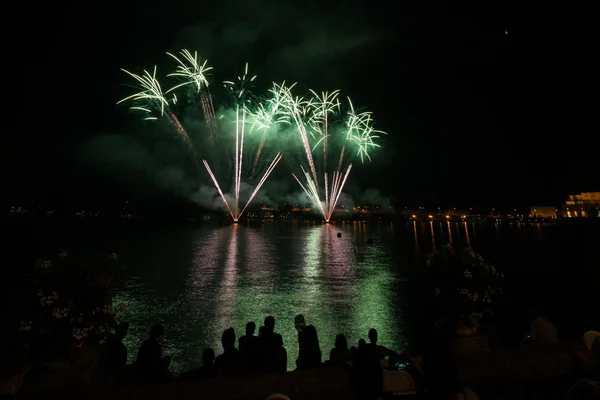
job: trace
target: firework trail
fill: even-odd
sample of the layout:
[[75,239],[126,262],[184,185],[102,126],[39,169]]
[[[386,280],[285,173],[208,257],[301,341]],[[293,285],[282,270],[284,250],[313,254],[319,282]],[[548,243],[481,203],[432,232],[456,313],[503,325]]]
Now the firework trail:
[[285,121],[296,128],[299,134],[302,144],[309,166],[313,181],[318,188],[318,178],[316,169],[308,136],[305,120],[309,109],[310,103],[301,97],[294,97],[292,93],[292,89],[296,84],[286,87],[284,81],[281,85],[274,84],[274,88],[270,90],[276,96],[282,99],[281,113],[285,116]]
[[279,114],[282,103],[282,99],[279,92],[275,90],[272,97],[267,99],[264,101],[259,103],[254,112],[249,111],[249,115],[252,122],[251,128],[251,132],[257,131],[262,131],[261,139],[257,151],[252,168],[251,177],[254,177],[261,154],[267,138],[268,132],[277,125],[285,123],[286,121],[285,117]]
[[[163,92],[160,84],[156,77],[157,69],[155,65],[152,75],[146,69],[141,76],[130,72],[124,69],[120,69],[139,82],[137,87],[140,91],[117,102],[118,105],[130,100],[133,104],[129,110],[141,112],[146,116],[143,120],[156,120],[166,114],[172,124],[192,155],[197,166],[198,156],[189,136],[171,109],[169,102]],[[176,97],[174,97],[172,102],[176,102]]]
[[[338,91],[317,93],[312,89],[307,97],[295,96],[292,91],[296,84],[289,85],[273,83],[266,96],[256,96],[253,92],[256,76],[248,73],[249,68],[246,62],[243,74],[238,75],[235,80],[222,82],[231,97],[235,108],[235,129],[228,132],[234,138],[233,195],[229,201],[208,162],[203,160],[204,165],[234,222],[238,221],[281,159],[283,154],[279,151],[259,180],[243,207],[240,204],[246,135],[254,133],[261,134],[254,159],[246,163],[252,166],[249,180],[253,180],[266,144],[274,134],[274,128],[278,125],[286,125],[297,132],[308,167],[301,166],[302,174],[293,176],[325,219],[329,223],[353,165],[344,166],[345,161],[354,149],[361,162],[371,161],[370,150],[380,147],[376,142],[384,132],[373,129],[372,113],[366,112],[356,112],[350,98],[343,114]],[[177,102],[176,90],[191,84],[200,103],[213,147],[217,138],[218,124],[212,99],[209,89],[210,84],[208,78],[212,70],[205,59],[202,63],[197,54],[184,49],[177,55],[166,53],[178,63],[175,71],[167,76],[183,79],[164,93],[156,77],[156,66],[152,74],[144,70],[142,75],[137,75],[125,70],[137,83],[138,92],[119,101],[118,104],[127,101],[133,102],[130,109],[144,114],[146,120],[155,120],[166,116],[197,162],[199,158],[189,136],[172,109]],[[342,142],[336,169],[329,171],[329,153],[331,145],[338,145]],[[317,167],[313,151],[322,150],[322,166]],[[172,98],[167,99],[166,94],[172,93]],[[334,115],[333,124],[328,120]]]
[[179,77],[185,80],[184,81],[168,90],[167,93],[187,85],[191,85],[195,86],[196,92],[199,96],[202,109],[205,119],[211,135],[211,140],[214,145],[217,129],[217,122],[211,95],[209,89],[208,75],[213,68],[208,66],[206,59],[201,65],[198,57],[197,52],[192,53],[185,49],[180,51],[181,59],[171,53],[165,53],[175,60],[178,64],[176,71],[167,76]]
[[[372,148],[381,147],[374,141],[385,132],[374,130],[372,114],[368,112],[356,112],[350,99],[348,97],[348,108],[342,129],[345,133],[345,142],[341,147],[337,168],[330,174],[328,170],[327,156],[328,152],[328,143],[330,135],[328,117],[332,114],[341,114],[341,106],[338,100],[339,90],[331,93],[324,92],[319,95],[311,89],[312,99],[303,103],[309,109],[308,126],[312,137],[315,141],[312,151],[322,146],[323,154],[323,186],[324,200],[322,201],[320,195],[319,183],[316,172],[313,170],[314,162],[311,156],[311,152],[307,150],[308,136],[301,136],[308,162],[311,167],[312,176],[303,169],[303,176],[306,183],[302,184],[299,178],[295,174],[294,177],[320,212],[326,222],[330,221],[352,167],[351,163],[343,171],[343,166],[347,145],[356,146],[358,156],[364,164],[365,159],[371,160],[369,152]],[[297,123],[302,119],[296,118],[293,123]]]
[[223,84],[226,89],[233,98],[235,103],[239,105],[251,103],[254,96],[252,90],[254,87],[253,83],[257,76],[255,75],[249,76],[248,72],[249,68],[249,64],[246,62],[244,72],[241,76],[237,76],[235,81],[224,81]]
[[246,120],[246,108],[243,106],[241,112],[239,104],[236,107],[235,152],[234,179],[234,204],[233,209],[229,204],[224,196],[216,178],[212,172],[207,161],[203,160],[205,166],[224,202],[234,222],[237,223],[248,206],[251,202],[282,157],[281,152],[277,154],[251,194],[243,208],[240,211],[240,192],[242,173],[243,159],[244,143]]

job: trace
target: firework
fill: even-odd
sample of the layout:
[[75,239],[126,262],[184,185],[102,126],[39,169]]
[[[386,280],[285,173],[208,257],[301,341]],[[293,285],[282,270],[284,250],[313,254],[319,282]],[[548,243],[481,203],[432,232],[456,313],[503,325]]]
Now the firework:
[[246,109],[244,106],[240,111],[240,105],[236,105],[235,152],[234,175],[234,204],[232,208],[229,204],[221,189],[219,184],[207,161],[202,160],[208,172],[223,200],[234,222],[237,223],[244,212],[282,157],[281,152],[277,154],[249,197],[245,205],[240,210],[240,189],[241,185],[245,135],[246,119]]
[[192,56],[192,53],[185,49],[180,51],[181,59],[170,53],[165,53],[173,58],[178,64],[176,71],[168,75],[181,78],[183,82],[171,88],[166,92],[170,92],[186,85],[194,85],[196,94],[200,96],[200,101],[204,116],[211,135],[211,140],[214,145],[217,129],[217,125],[213,102],[209,90],[208,75],[212,69],[212,67],[207,66],[207,59],[201,65],[196,51]]
[[252,88],[254,89],[253,81],[258,77],[256,75],[250,76],[248,72],[249,68],[248,62],[247,64],[246,62],[244,72],[241,76],[237,76],[235,81],[224,81],[223,85],[233,98],[236,104],[243,104],[250,103],[253,96]]
[[[356,155],[363,163],[371,160],[371,151],[381,146],[377,142],[385,132],[375,130],[371,112],[357,112],[349,98],[347,106],[343,106],[339,100],[340,90],[318,93],[311,89],[306,96],[297,96],[292,92],[296,84],[274,83],[265,96],[254,94],[256,75],[250,75],[247,62],[243,71],[233,81],[224,81],[223,85],[231,96],[235,113],[235,129],[224,129],[234,143],[233,188],[231,199],[224,192],[208,162],[203,159],[203,164],[234,222],[238,221],[279,162],[283,157],[281,152],[277,153],[257,183],[244,205],[240,205],[244,160],[253,166],[248,180],[253,181],[267,141],[283,131],[275,126],[283,125],[298,138],[305,165],[301,165],[302,174],[292,174],[326,222],[330,220],[352,168],[352,164],[346,162],[350,155]],[[206,60],[202,61],[197,54],[184,49],[177,54],[166,53],[177,63],[176,70],[167,76],[180,80],[165,92],[156,77],[156,66],[152,73],[144,70],[142,76],[123,70],[136,81],[138,92],[117,102],[131,101],[131,110],[144,114],[145,120],[156,120],[162,117],[168,118],[192,153],[196,162],[199,158],[188,134],[174,113],[171,106],[178,102],[176,91],[188,87],[193,88],[191,97],[199,100],[212,143],[214,148],[219,122],[225,114],[217,120],[209,87],[212,69]],[[256,154],[248,160],[245,148],[246,136],[254,133],[260,135]],[[330,169],[329,152],[340,150],[336,165]],[[322,150],[322,166],[317,155]]]
[[[333,172],[329,171],[328,161],[329,143],[331,134],[330,130],[329,115],[341,115],[341,105],[338,99],[339,91],[324,92],[319,95],[314,90],[310,90],[312,97],[309,101],[302,98],[296,98],[291,95],[291,88],[286,88],[281,85],[278,89],[283,92],[287,100],[286,111],[288,118],[297,128],[311,173],[302,168],[302,173],[305,183],[303,184],[298,176],[293,175],[312,202],[322,215],[326,222],[330,221],[352,167],[352,163],[343,169],[347,145],[356,147],[357,154],[364,164],[365,158],[371,160],[369,153],[373,148],[380,147],[375,141],[385,132],[374,130],[372,114],[368,112],[357,112],[348,97],[348,108],[341,128],[335,128],[335,132],[342,132],[345,142],[341,148],[337,167]],[[317,168],[312,153],[318,148],[322,149],[323,153],[323,186],[322,190],[318,179]],[[310,137],[315,142],[310,148]],[[325,196],[322,201],[321,193]]]
[[256,106],[254,111],[248,110],[250,121],[251,119],[251,132],[262,132],[261,138],[252,168],[251,177],[255,175],[258,163],[269,132],[273,127],[287,122],[286,118],[282,115],[280,113],[283,101],[278,91],[274,91],[272,97],[265,100]]
[[[194,158],[194,162],[197,163],[198,155],[193,145],[189,136],[171,109],[169,102],[163,92],[160,84],[156,77],[157,69],[155,65],[152,75],[145,69],[142,75],[135,74],[123,69],[122,70],[137,81],[138,85],[136,88],[140,91],[118,101],[117,105],[130,100],[133,104],[130,108],[131,111],[142,112],[145,116],[144,120],[155,120],[166,115],[172,124]],[[173,102],[176,102],[176,97],[173,97]]]

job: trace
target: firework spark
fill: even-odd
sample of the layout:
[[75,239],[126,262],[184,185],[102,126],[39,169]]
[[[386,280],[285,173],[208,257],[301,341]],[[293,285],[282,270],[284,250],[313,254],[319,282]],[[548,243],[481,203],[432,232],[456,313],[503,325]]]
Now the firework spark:
[[278,91],[275,91],[275,95],[258,104],[254,112],[248,110],[249,116],[252,123],[250,133],[262,131],[262,135],[255,158],[251,174],[252,178],[255,175],[258,163],[269,132],[274,126],[286,123],[286,118],[279,113],[282,105],[282,101],[281,97],[277,95]]
[[[329,115],[341,115],[341,105],[338,99],[339,91],[318,93],[310,89],[312,96],[311,100],[296,99],[291,96],[291,91],[282,89],[286,95],[288,100],[287,114],[296,126],[303,123],[308,109],[308,118],[306,124],[302,127],[298,127],[311,173],[306,172],[303,167],[303,175],[306,184],[302,184],[298,176],[294,176],[313,204],[320,212],[326,222],[330,221],[342,192],[346,181],[352,168],[350,163],[343,171],[343,166],[348,145],[356,147],[357,154],[364,164],[365,159],[371,160],[369,153],[372,148],[380,147],[375,141],[385,132],[374,130],[371,112],[356,112],[350,99],[348,97],[348,109],[341,130],[345,132],[345,142],[341,148],[337,167],[333,172],[329,173],[328,158],[330,130]],[[318,148],[322,148],[323,154],[323,189],[321,190],[312,153]],[[310,133],[312,138],[315,142],[311,150],[309,146],[309,137],[306,132]],[[324,200],[319,196],[324,193]]]
[[[294,95],[292,91],[296,84],[289,85],[273,83],[266,96],[256,96],[253,91],[256,75],[250,75],[247,62],[243,71],[234,80],[222,82],[233,100],[235,112],[235,129],[223,129],[234,140],[233,193],[231,198],[224,193],[208,162],[203,160],[206,169],[234,222],[238,221],[283,156],[279,151],[257,183],[243,207],[240,204],[244,159],[252,165],[249,181],[253,181],[266,142],[275,138],[275,133],[285,132],[275,126],[282,125],[297,135],[307,167],[301,165],[302,174],[292,174],[326,222],[330,221],[352,168],[352,163],[345,164],[351,154],[357,156],[363,162],[371,160],[371,150],[381,147],[377,142],[385,132],[374,129],[372,113],[356,111],[350,99],[344,108],[339,101],[340,90],[318,93],[311,89],[306,97]],[[189,136],[172,109],[178,100],[175,90],[191,86],[200,104],[214,146],[219,124],[209,90],[211,69],[206,60],[202,61],[197,54],[184,49],[178,55],[167,53],[177,64],[175,71],[167,76],[177,78],[179,82],[165,92],[156,77],[156,66],[152,73],[144,70],[142,75],[137,75],[125,70],[137,83],[138,92],[117,102],[132,101],[131,110],[143,113],[146,120],[155,120],[166,116],[198,161],[198,156]],[[260,138],[256,154],[251,162],[244,156],[246,136],[254,133],[260,134]],[[329,149],[340,150],[337,164],[330,172]],[[323,150],[322,165],[314,161],[319,158],[312,153]]]
[[182,78],[184,81],[168,90],[170,92],[187,85],[193,85],[197,94],[199,95],[201,105],[205,118],[206,122],[211,134],[211,139],[214,145],[217,128],[217,123],[212,97],[208,89],[209,87],[208,75],[212,69],[212,67],[207,66],[207,59],[201,65],[199,59],[197,52],[192,53],[185,49],[180,51],[181,59],[170,53],[165,53],[173,58],[178,64],[176,71],[167,76],[170,76]]
[[[123,69],[121,70],[139,82],[136,88],[140,91],[122,99],[116,103],[119,104],[129,101],[133,103],[130,110],[143,112],[145,116],[144,120],[158,120],[157,115],[161,117],[167,115],[172,124],[192,155],[195,163],[198,161],[198,155],[193,145],[189,136],[172,110],[166,97],[156,76],[157,70],[155,65],[152,75],[145,69],[142,75],[135,74]],[[175,96],[172,101],[177,101]]]
[[226,89],[234,99],[237,104],[243,104],[250,103],[253,97],[252,89],[254,89],[253,81],[257,78],[257,75],[250,76],[248,71],[250,66],[246,62],[244,72],[241,76],[237,76],[235,81],[224,81],[223,84]]
[[212,172],[207,161],[203,160],[205,166],[224,202],[234,222],[237,223],[244,212],[282,157],[281,152],[277,154],[257,184],[244,206],[240,210],[240,191],[242,180],[242,173],[246,119],[247,112],[245,107],[236,106],[235,137],[234,176],[234,191],[233,208],[228,202],[221,189],[215,176]]

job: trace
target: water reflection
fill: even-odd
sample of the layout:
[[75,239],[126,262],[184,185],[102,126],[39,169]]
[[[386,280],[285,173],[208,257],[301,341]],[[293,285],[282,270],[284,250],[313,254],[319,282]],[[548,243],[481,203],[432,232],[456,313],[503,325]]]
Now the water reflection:
[[[232,226],[221,228],[227,232],[226,241],[226,260],[218,294],[218,298],[215,319],[215,329],[213,333],[215,340],[220,337],[219,330],[217,327],[230,327],[235,320],[235,316],[237,299],[238,284],[237,280],[239,259],[238,255],[239,251],[239,242],[240,230],[247,230],[237,224],[230,225]],[[212,348],[221,348],[217,347],[215,342]]]
[[418,233],[417,235],[416,221],[413,221],[413,233],[415,242],[414,251],[414,257],[417,262],[420,262],[420,251]]
[[238,335],[243,334],[245,323],[254,320],[260,327],[265,316],[272,315],[276,317],[276,330],[282,334],[288,353],[288,368],[293,370],[298,351],[293,319],[297,313],[304,313],[308,321],[317,327],[324,357],[328,355],[337,333],[344,332],[352,345],[373,327],[378,329],[383,344],[400,350],[408,339],[405,334],[403,293],[398,288],[403,269],[424,261],[431,250],[451,241],[456,245],[469,244],[485,255],[497,247],[493,239],[504,237],[506,243],[516,243],[519,235],[539,238],[542,226],[518,226],[504,230],[498,225],[447,221],[446,225],[432,221],[416,221],[401,225],[402,229],[381,223],[374,229],[367,223],[356,222],[326,225],[319,223],[295,222],[252,224],[182,230],[180,234],[160,235],[144,241],[136,239],[123,243],[128,259],[130,277],[126,289],[117,293],[115,304],[126,303],[130,311],[122,317],[130,321],[133,329],[126,342],[133,358],[150,325],[160,320],[167,326],[166,351],[172,356],[175,372],[199,365],[202,349],[211,345],[218,354],[221,350],[220,337],[223,330],[232,325]]

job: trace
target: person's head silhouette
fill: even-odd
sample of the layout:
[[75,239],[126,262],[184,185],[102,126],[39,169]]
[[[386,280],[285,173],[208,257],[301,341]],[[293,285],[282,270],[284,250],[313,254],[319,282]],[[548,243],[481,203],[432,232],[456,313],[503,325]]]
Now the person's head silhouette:
[[300,331],[307,326],[306,325],[306,324],[304,316],[301,314],[300,314],[296,316],[294,321],[295,325],[295,328]]
[[340,333],[340,334],[337,335],[335,341],[335,348],[340,349],[347,349],[348,347],[347,340],[345,336],[345,335]]
[[227,350],[231,349],[235,347],[235,332],[233,328],[228,328],[223,332],[221,340],[223,348]]
[[368,333],[368,335],[369,339],[372,344],[376,344],[378,340],[378,333],[376,329],[372,328],[371,328]]
[[276,319],[272,316],[267,316],[264,321],[264,324],[266,331],[270,332],[274,332],[275,320]]
[[203,351],[202,355],[203,365],[209,365],[213,363],[215,358],[215,354],[213,349],[211,348],[207,348]]
[[256,324],[252,321],[247,323],[245,328],[246,334],[246,335],[251,336],[255,333],[256,328]]

